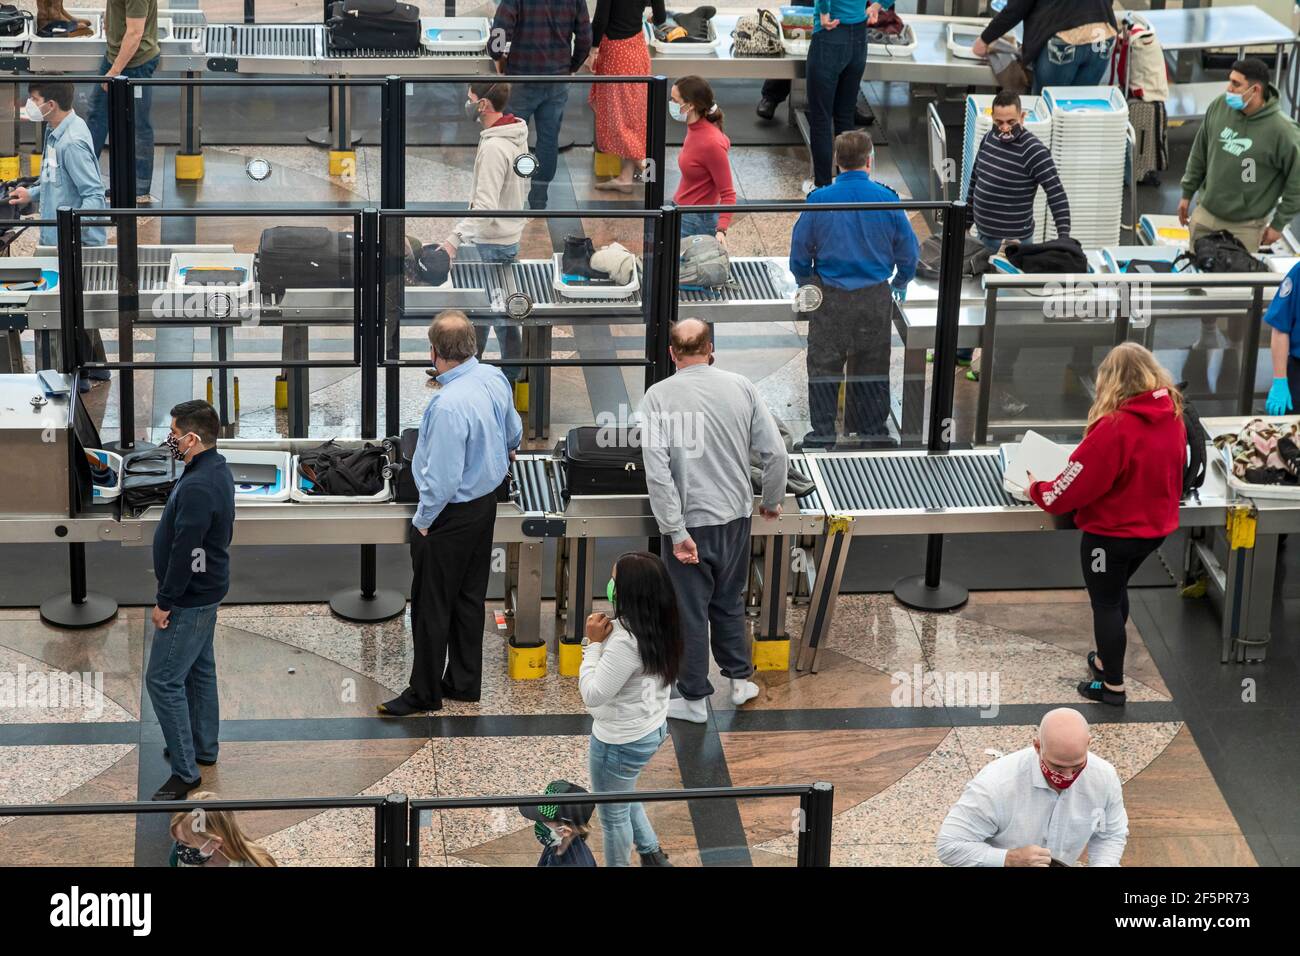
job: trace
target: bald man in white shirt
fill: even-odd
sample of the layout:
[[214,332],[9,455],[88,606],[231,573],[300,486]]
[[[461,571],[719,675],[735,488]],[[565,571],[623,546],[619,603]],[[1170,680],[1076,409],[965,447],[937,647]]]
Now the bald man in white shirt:
[[1053,860],[1072,866],[1087,848],[1089,866],[1119,866],[1129,832],[1119,776],[1110,762],[1088,751],[1091,737],[1086,719],[1075,709],[1059,708],[1045,714],[1031,746],[993,761],[978,773],[949,812],[937,836],[939,859],[951,866],[1050,866]]

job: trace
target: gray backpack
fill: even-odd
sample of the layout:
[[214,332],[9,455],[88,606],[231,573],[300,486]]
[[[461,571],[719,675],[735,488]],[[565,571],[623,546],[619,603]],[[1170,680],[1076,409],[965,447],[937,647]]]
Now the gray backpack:
[[689,289],[714,289],[727,285],[730,279],[730,266],[728,252],[714,236],[704,235],[694,235],[682,238],[679,278],[679,286]]

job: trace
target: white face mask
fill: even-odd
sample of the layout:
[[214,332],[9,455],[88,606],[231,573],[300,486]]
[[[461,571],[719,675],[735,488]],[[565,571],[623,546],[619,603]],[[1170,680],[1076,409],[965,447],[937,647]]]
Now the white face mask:
[[45,121],[45,115],[42,111],[40,106],[35,103],[33,99],[29,97],[23,107],[22,112],[23,118],[35,123],[40,123]]

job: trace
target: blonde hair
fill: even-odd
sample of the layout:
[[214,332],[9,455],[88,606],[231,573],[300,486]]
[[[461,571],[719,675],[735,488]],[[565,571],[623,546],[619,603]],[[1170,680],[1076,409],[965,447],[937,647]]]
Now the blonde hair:
[[1089,413],[1085,430],[1085,436],[1103,419],[1114,412],[1125,402],[1139,395],[1161,388],[1167,389],[1176,414],[1181,418],[1183,407],[1182,395],[1175,386],[1170,375],[1148,349],[1135,342],[1123,342],[1108,353],[1099,366],[1096,383],[1096,396]]
[[562,856],[567,852],[575,840],[586,840],[590,833],[589,825],[566,821],[558,820],[551,823],[553,828],[563,827],[567,829],[567,834],[561,836],[557,829],[556,836],[560,838],[560,842],[556,847],[556,854]]
[[[270,853],[246,836],[233,812],[217,809],[198,808],[194,810],[172,814],[170,826],[173,832],[179,824],[186,823],[196,836],[221,838],[220,852],[230,861],[249,864],[261,867],[276,867],[277,863]],[[190,795],[191,800],[206,800],[217,799],[215,794],[204,790]]]

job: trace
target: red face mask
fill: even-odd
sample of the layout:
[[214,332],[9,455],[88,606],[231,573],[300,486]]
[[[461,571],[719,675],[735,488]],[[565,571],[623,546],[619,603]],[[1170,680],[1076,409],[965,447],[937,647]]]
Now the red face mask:
[[1047,781],[1054,787],[1060,790],[1068,789],[1079,777],[1085,768],[1087,763],[1072,775],[1066,775],[1051,769],[1040,758],[1040,770]]

